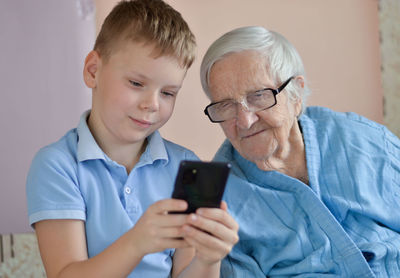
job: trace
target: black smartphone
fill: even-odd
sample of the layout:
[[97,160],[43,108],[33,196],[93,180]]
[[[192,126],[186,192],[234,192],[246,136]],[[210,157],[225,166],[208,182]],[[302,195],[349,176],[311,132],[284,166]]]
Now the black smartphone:
[[172,198],[187,200],[188,204],[188,209],[183,212],[171,212],[174,213],[190,213],[195,212],[197,208],[204,207],[214,207],[219,208],[223,195],[231,166],[229,163],[219,162],[210,162],[185,160],[181,161],[179,169],[176,177],[174,189],[172,196]]

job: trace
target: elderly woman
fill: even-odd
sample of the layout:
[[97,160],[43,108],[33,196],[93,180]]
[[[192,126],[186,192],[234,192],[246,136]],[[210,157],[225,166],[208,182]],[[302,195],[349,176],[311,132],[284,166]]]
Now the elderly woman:
[[230,162],[233,170],[224,197],[230,206],[231,212],[240,225],[240,240],[223,263],[222,277],[400,277],[400,140],[382,126],[353,113],[338,113],[323,107],[306,107],[306,100],[309,93],[302,61],[292,44],[279,34],[260,27],[243,27],[225,34],[212,44],[205,55],[201,67],[201,79],[203,88],[212,102],[204,109],[211,122],[220,124],[227,138],[215,156],[215,160]]

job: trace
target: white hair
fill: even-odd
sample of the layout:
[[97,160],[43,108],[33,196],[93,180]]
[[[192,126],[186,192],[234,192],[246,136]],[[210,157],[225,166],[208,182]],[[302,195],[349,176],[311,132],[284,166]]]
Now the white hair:
[[298,76],[300,75],[304,77],[304,89],[296,82],[290,82],[286,88],[290,99],[295,100],[302,99],[302,112],[304,111],[310,91],[307,85],[304,67],[300,56],[294,46],[285,38],[277,32],[271,31],[259,26],[249,26],[235,29],[223,35],[214,42],[208,49],[201,63],[200,74],[201,83],[204,91],[210,99],[209,80],[209,74],[212,67],[217,61],[222,59],[232,53],[251,50],[257,51],[265,58],[267,70],[275,85],[279,85],[292,76]]

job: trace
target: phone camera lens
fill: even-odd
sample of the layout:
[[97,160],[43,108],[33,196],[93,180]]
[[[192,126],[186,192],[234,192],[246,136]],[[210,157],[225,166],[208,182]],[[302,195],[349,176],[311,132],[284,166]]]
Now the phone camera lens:
[[182,179],[184,184],[191,184],[195,182],[197,174],[197,170],[195,169],[188,169],[184,171],[183,175],[183,179]]

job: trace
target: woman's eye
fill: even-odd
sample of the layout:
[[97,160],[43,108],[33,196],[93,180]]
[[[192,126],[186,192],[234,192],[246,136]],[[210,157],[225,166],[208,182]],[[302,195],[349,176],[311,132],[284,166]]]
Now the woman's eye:
[[273,98],[273,94],[270,90],[266,89],[263,89],[265,90],[261,90],[247,96],[247,101],[250,102],[257,102],[255,101],[270,99],[272,96]]
[[266,93],[266,92],[265,88],[264,90],[257,91],[251,95],[248,96],[256,98],[264,97]]
[[132,80],[129,81],[133,86],[138,87],[142,87],[144,86],[140,83]]
[[234,105],[235,104],[231,101],[225,101],[221,102],[215,105],[215,108],[219,110],[223,111],[231,109]]

